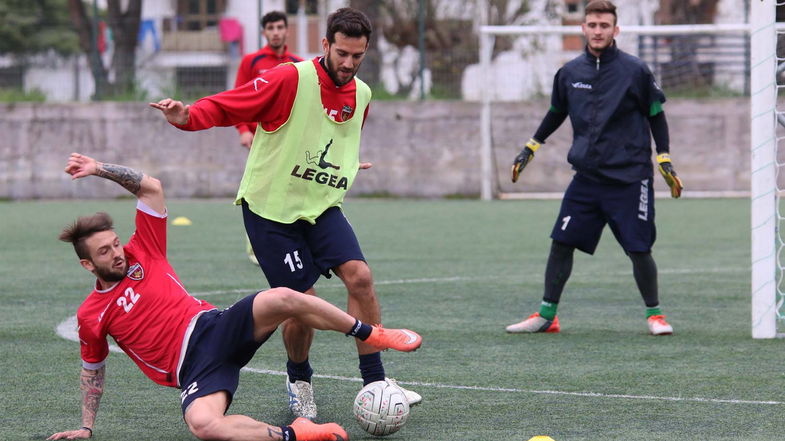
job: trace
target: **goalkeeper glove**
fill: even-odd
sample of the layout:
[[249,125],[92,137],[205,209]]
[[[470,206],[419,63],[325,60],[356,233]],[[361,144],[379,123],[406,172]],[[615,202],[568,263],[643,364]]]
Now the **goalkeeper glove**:
[[673,168],[669,153],[664,153],[657,156],[658,168],[668,186],[670,187],[672,198],[680,198],[683,189],[683,185],[681,180]]
[[515,183],[519,178],[523,170],[530,161],[534,158],[534,153],[540,148],[541,144],[532,137],[526,144],[522,151],[518,155],[515,159],[512,168],[512,182]]

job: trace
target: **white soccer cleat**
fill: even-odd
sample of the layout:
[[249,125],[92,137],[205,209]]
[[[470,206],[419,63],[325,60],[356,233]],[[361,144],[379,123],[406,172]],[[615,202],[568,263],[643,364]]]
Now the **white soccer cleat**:
[[403,391],[409,405],[409,406],[413,406],[420,403],[422,400],[422,396],[415,392],[407,389],[403,387],[394,379],[387,377],[384,379],[389,383],[395,385]]
[[560,333],[560,326],[558,316],[554,317],[554,320],[549,320],[545,318],[541,317],[539,313],[534,313],[521,322],[510,325],[505,328],[506,332],[511,333]]
[[647,321],[649,332],[652,335],[658,336],[659,335],[670,335],[674,332],[672,326],[665,321],[665,315],[655,315],[649,317]]
[[317,415],[317,408],[314,399],[313,389],[312,384],[298,379],[295,383],[291,383],[287,376],[286,385],[288,394],[289,408],[292,413],[297,417],[306,418],[313,421]]

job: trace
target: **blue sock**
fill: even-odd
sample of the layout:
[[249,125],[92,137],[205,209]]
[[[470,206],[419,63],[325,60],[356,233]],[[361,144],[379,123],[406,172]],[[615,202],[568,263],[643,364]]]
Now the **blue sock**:
[[364,385],[366,385],[376,381],[381,381],[385,379],[385,371],[381,359],[380,352],[375,352],[375,353],[359,355],[359,361],[360,359],[359,367]]
[[292,384],[296,381],[305,381],[310,383],[313,372],[308,359],[306,357],[306,360],[300,363],[296,363],[290,360],[287,361],[287,371],[289,380]]
[[283,441],[296,441],[296,438],[294,430],[289,426],[280,426],[282,430],[282,436]]
[[351,330],[344,335],[355,337],[363,341],[367,339],[370,335],[372,331],[372,326],[362,323],[360,320],[356,319],[355,324],[353,325]]

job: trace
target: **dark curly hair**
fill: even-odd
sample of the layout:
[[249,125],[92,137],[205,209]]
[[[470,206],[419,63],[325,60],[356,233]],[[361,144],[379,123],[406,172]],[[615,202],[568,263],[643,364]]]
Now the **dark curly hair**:
[[362,12],[353,8],[346,7],[337,10],[328,16],[327,23],[326,38],[330,44],[335,43],[335,34],[338,32],[342,33],[348,37],[355,38],[366,37],[369,41],[372,31],[372,26],[368,17]]

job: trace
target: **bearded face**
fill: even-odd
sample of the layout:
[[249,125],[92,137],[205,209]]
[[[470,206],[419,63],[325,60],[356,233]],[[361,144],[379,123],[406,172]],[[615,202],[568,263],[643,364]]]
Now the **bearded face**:
[[336,86],[342,86],[350,82],[356,74],[365,56],[368,46],[368,40],[365,36],[356,38],[347,36],[338,31],[335,35],[335,42],[329,43],[327,39],[323,39],[323,43],[324,55],[327,68],[328,74]]
[[126,275],[128,268],[128,263],[118,236],[115,232],[111,230],[97,232],[85,240],[91,258],[79,260],[83,267],[94,273],[99,280],[106,282],[113,283],[122,280]]

